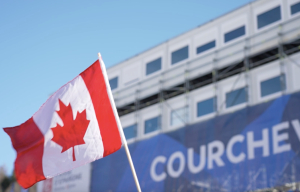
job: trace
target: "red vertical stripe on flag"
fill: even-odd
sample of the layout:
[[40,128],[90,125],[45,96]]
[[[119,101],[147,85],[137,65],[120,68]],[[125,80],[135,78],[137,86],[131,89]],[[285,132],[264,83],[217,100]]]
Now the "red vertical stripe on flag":
[[105,82],[100,65],[99,60],[98,60],[80,74],[84,81],[90,94],[95,111],[98,122],[103,143],[104,148],[104,152],[103,157],[104,157],[120,149],[122,144],[116,120],[113,111],[108,94],[107,93],[107,88]]
[[33,118],[31,118],[24,123],[18,126],[10,128],[4,128],[4,131],[10,136],[13,146],[17,153],[17,157],[15,161],[15,174],[18,182],[23,188],[28,188],[37,182],[46,179],[43,173],[42,161],[44,146],[44,137],[43,135],[33,120]]

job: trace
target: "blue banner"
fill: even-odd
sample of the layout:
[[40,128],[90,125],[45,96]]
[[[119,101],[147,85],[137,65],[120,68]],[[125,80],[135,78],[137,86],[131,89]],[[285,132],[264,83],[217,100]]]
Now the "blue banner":
[[[224,115],[199,123],[188,126],[175,131],[163,134],[129,145],[130,150],[140,183],[142,191],[211,191],[248,191],[279,186],[289,183],[300,181],[300,92],[289,95],[285,95],[272,101],[245,108],[236,112]],[[117,152],[93,163],[91,187],[91,192],[102,191],[136,191],[135,185],[125,152],[123,148]]]

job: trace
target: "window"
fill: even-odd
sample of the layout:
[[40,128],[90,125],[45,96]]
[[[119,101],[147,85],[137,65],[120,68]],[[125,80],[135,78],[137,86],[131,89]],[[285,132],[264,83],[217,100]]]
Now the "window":
[[160,70],[161,70],[161,66],[162,60],[163,59],[159,58],[146,64],[146,75],[148,75]]
[[283,75],[281,76],[273,77],[273,78],[263,81],[260,83],[261,93],[261,97],[263,97],[280,91],[285,89],[285,76]]
[[173,52],[172,51],[171,59],[171,63],[172,65],[183,60],[188,58],[188,46],[187,46],[185,47],[184,47],[180,49]]
[[109,82],[111,89],[112,90],[116,89],[118,86],[118,77],[117,77],[110,79]]
[[214,40],[210,42],[200,46],[197,48],[197,54],[198,54],[213,48],[217,45],[216,44],[215,40]]
[[224,35],[224,39],[225,43],[232,40],[242,36],[245,35],[245,26],[243,26],[238,28],[237,28],[229,32],[228,32]]
[[281,20],[281,13],[280,6],[277,7],[272,9],[257,16],[257,21],[258,29],[259,29],[275,22]]
[[159,116],[152,118],[145,121],[145,133],[149,133],[157,130],[160,129],[160,123],[161,119],[160,116]]
[[300,12],[300,2],[297,3],[291,6],[291,13],[292,15],[297,13]]
[[137,125],[135,124],[124,128],[123,130],[126,138],[127,140],[132,138],[136,137],[137,133]]
[[182,107],[184,108],[181,108],[171,111],[171,126],[178,126],[183,125],[187,122],[188,118],[188,112],[187,107]]
[[216,100],[215,98],[211,98],[203,101],[198,102],[197,105],[197,117],[198,117],[208,114],[215,112],[215,104]]
[[244,87],[239,89],[226,93],[226,106],[227,108],[230,107],[243,103],[245,103],[247,100],[247,94],[246,87]]

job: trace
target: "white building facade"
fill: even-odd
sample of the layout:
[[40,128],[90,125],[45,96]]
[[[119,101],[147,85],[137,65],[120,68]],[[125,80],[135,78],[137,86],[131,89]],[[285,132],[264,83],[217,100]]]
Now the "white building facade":
[[[300,90],[300,56],[299,52],[300,22],[300,0],[260,0],[249,4],[183,34],[133,57],[108,69],[108,74],[116,104],[120,115],[123,128],[135,129],[128,131],[129,142],[141,140],[162,132],[173,130],[186,124],[190,124],[243,108],[261,103],[288,93],[292,93]],[[145,127],[147,121],[156,117],[160,117],[152,123],[158,122],[156,128],[149,128]],[[274,86],[273,90],[264,90],[270,86]],[[239,92],[236,101],[231,100]],[[204,107],[202,112],[199,107]]]
[[[244,191],[293,190],[300,190],[300,147],[300,109],[300,73],[300,0],[257,0],[137,55],[108,69],[108,75],[112,91],[121,121],[143,191]],[[91,191],[133,191],[135,186],[128,165],[120,160],[126,158],[122,151],[93,163],[91,182]],[[109,175],[105,175],[97,170],[110,169]],[[97,179],[106,177],[102,182]]]

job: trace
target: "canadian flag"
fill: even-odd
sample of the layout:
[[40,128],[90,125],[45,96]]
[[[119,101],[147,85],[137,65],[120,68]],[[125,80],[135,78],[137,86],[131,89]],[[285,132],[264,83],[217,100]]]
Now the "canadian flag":
[[15,164],[15,174],[18,182],[23,188],[28,188],[39,181],[47,179],[85,164],[104,157],[116,151],[121,148],[122,143],[119,131],[118,117],[111,94],[104,64],[100,58],[87,69],[75,78],[63,86],[50,97],[31,118],[19,126],[3,129],[10,136],[13,146],[17,153]]

